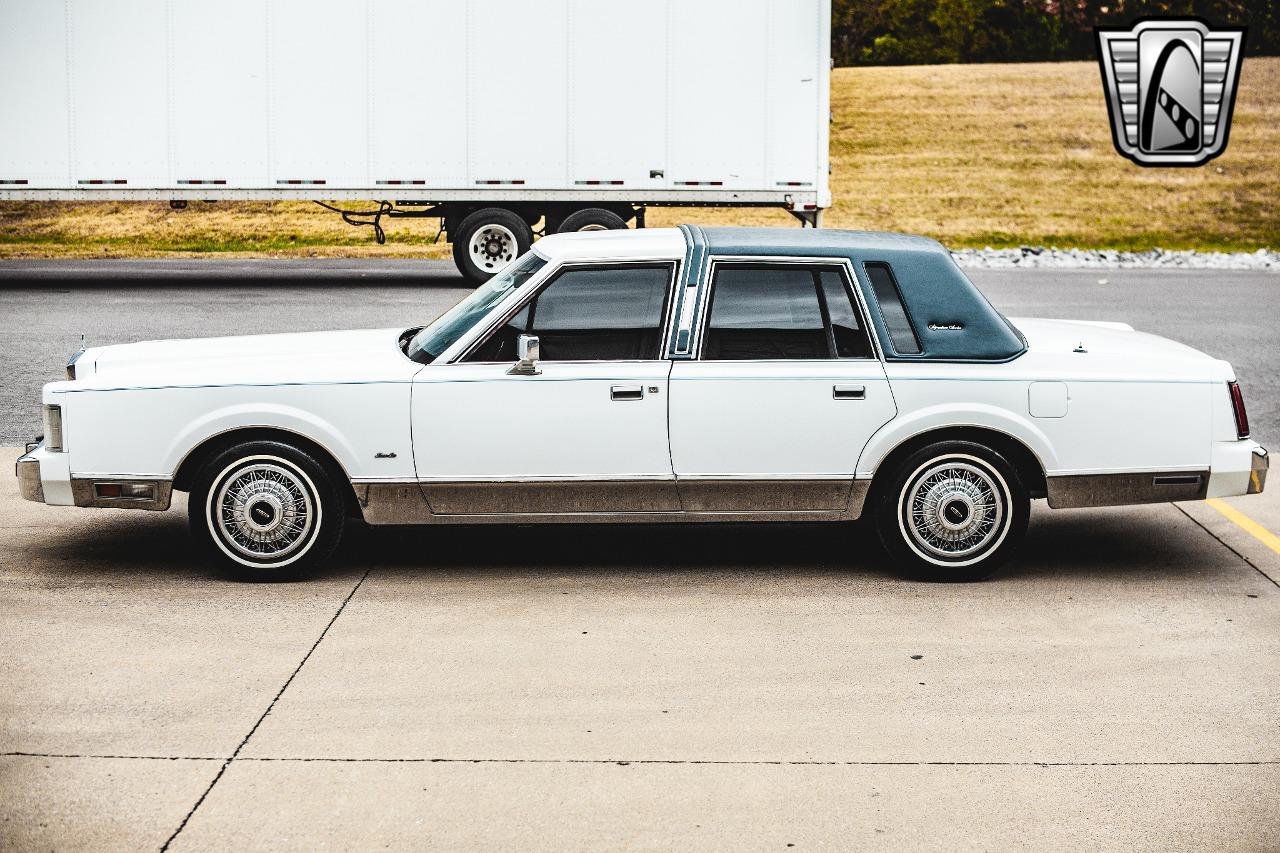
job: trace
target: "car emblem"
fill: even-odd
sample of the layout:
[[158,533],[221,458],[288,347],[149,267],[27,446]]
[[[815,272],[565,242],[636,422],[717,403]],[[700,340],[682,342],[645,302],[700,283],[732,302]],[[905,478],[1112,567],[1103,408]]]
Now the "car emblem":
[[1141,166],[1201,166],[1226,149],[1240,68],[1245,28],[1211,28],[1199,19],[1146,19],[1129,28],[1095,27],[1098,54],[1109,110],[1113,141],[1118,152]]

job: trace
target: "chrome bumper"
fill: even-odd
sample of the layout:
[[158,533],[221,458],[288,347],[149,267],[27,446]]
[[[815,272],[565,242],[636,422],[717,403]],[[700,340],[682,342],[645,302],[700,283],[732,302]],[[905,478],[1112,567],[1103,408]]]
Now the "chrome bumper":
[[25,455],[16,460],[15,471],[19,484],[20,494],[25,500],[44,503],[45,497],[41,477],[39,460]]
[[1253,451],[1249,480],[1246,494],[1258,494],[1263,492],[1269,465],[1269,454],[1265,448],[1258,448]]
[[[78,478],[59,472],[58,463],[60,454],[51,454],[43,449],[41,442],[27,445],[26,452],[16,461],[15,470],[21,496],[26,500],[53,505],[72,505],[82,507],[132,509],[159,511],[167,510],[172,503],[172,480],[124,478]],[[118,487],[112,496],[109,487],[141,486],[149,491],[145,497],[124,497]],[[50,471],[42,472],[41,458],[52,464]],[[45,474],[49,474],[50,493],[45,492]]]

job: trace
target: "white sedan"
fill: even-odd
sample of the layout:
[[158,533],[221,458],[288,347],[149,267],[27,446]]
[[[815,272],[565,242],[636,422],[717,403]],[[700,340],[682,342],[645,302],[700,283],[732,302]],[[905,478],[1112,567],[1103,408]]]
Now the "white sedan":
[[551,236],[429,325],[392,329],[152,342],[87,349],[71,359],[67,379],[44,387],[45,433],[16,464],[24,498],[56,505],[165,510],[174,490],[187,492],[192,532],[237,573],[262,580],[296,574],[329,558],[351,518],[375,524],[852,520],[870,515],[890,555],[911,575],[947,580],[982,578],[1008,556],[1027,528],[1030,499],[1047,498],[1050,507],[1118,505],[1257,493],[1263,489],[1268,455],[1249,435],[1244,403],[1230,365],[1183,345],[1114,323],[1006,319],[989,304],[936,241],[899,235],[798,229],[682,228]]

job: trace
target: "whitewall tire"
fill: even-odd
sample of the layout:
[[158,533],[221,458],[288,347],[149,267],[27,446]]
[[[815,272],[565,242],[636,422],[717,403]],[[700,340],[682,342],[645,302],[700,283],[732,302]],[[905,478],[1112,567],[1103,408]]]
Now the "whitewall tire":
[[1029,515],[1029,497],[1013,465],[998,452],[976,443],[953,441],[934,444],[917,450],[886,473],[886,481],[876,483],[875,522],[882,542],[893,560],[910,576],[939,581],[972,581],[988,576],[1005,561],[1025,533]]
[[250,580],[275,580],[295,577],[324,563],[339,543],[344,523],[344,502],[331,473],[312,455],[288,444],[255,440],[222,451],[203,466],[189,498],[188,513],[193,533],[231,574]]

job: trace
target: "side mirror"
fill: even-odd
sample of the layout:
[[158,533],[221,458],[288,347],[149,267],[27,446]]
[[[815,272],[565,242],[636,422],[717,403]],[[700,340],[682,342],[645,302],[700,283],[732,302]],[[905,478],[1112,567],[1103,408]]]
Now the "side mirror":
[[537,375],[541,372],[537,365],[540,355],[540,345],[539,338],[533,335],[521,334],[517,340],[517,350],[518,362],[508,371],[508,375]]

